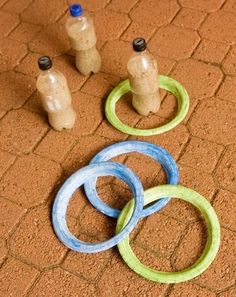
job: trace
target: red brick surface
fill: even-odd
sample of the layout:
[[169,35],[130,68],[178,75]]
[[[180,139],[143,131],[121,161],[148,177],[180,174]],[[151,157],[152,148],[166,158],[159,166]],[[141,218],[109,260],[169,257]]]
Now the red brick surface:
[[189,142],[184,153],[182,155],[180,159],[180,163],[187,165],[187,166],[202,170],[203,171],[211,173],[214,169],[221,155],[223,150],[223,146],[194,137],[192,137]]
[[193,9],[186,8],[182,8],[176,17],[173,22],[175,25],[191,29],[198,29],[199,26],[202,22],[206,16],[206,13],[202,11],[198,11]]
[[212,12],[217,10],[221,7],[224,2],[224,0],[216,0],[208,1],[202,0],[198,1],[192,0],[180,0],[180,4],[184,7],[189,7],[198,10],[208,12]]
[[202,40],[195,52],[193,56],[194,56],[194,58],[207,62],[211,63],[215,63],[220,64],[226,55],[229,49],[229,45],[227,44],[221,43],[211,40],[206,39],[202,39]]
[[35,268],[29,266],[22,262],[11,257],[9,257],[3,265],[0,272],[0,288],[2,296],[7,296],[9,293],[9,296],[15,296],[19,295],[23,296],[25,295],[27,291],[34,282],[39,273]]
[[2,221],[0,228],[0,236],[5,238],[6,237],[8,236],[11,231],[25,212],[26,210],[19,206],[6,199],[2,198],[1,198],[0,202],[1,208],[0,212],[1,214],[1,223]]
[[13,0],[5,1],[7,0],[2,0],[3,2],[7,2],[6,3],[3,7],[4,10],[11,12],[14,10],[15,13],[20,14],[27,8],[32,1],[33,0],[19,0],[16,2]]
[[236,59],[236,50],[235,46],[232,46],[230,50],[227,55],[222,64],[223,71],[226,73],[224,74],[235,75],[236,71],[235,63]]
[[[30,96],[33,92],[35,87],[35,83],[33,79],[31,77],[18,73],[11,71],[9,72],[0,74],[0,88],[1,104],[0,102],[1,109],[6,111],[10,110],[14,108],[18,108],[22,106]],[[8,99],[11,98],[11,100]]]
[[[191,118],[189,124],[189,128],[193,135],[200,137],[207,140],[226,145],[234,143],[235,139],[236,127],[234,117],[229,117],[229,115],[236,115],[236,105],[231,102],[217,99],[218,98],[211,98],[205,100],[201,102],[196,110],[195,114]],[[209,118],[209,112],[212,115]],[[211,124],[214,123],[214,125]]]
[[9,12],[4,11],[0,11],[0,36],[1,38],[8,35],[17,25],[19,23],[19,19],[17,15],[9,13]]
[[69,42],[66,35],[66,31],[64,25],[60,24],[56,23],[58,24],[50,24],[46,26],[38,33],[35,36],[29,43],[29,50],[35,53],[45,54],[52,56],[52,57],[60,55],[67,52],[70,49]]
[[92,296],[97,296],[96,291],[93,285],[74,275],[60,268],[56,268],[49,270],[42,273],[38,281],[35,286],[30,292],[28,296],[34,297],[47,296],[57,297],[70,296],[74,296],[72,295],[77,294],[82,297]]
[[159,29],[150,42],[150,50],[153,54],[162,56],[177,60],[179,60],[190,57],[193,51],[197,45],[200,40],[200,38],[196,32],[180,27],[172,25],[168,25]]
[[2,176],[13,163],[16,158],[15,156],[5,151],[1,150],[0,151],[0,177]]
[[2,264],[7,254],[7,252],[8,252],[6,243],[4,239],[1,239],[0,242],[0,265]]
[[[86,297],[235,297],[236,237],[236,76],[236,2],[232,0],[158,0],[102,0],[80,1],[84,8],[92,12],[98,38],[97,46],[102,55],[102,68],[100,73],[84,77],[75,69],[74,52],[70,48],[64,24],[68,16],[68,6],[73,0],[0,0],[0,218],[0,297],[13,297]],[[200,276],[192,281],[171,285],[151,282],[135,274],[122,260],[116,248],[106,252],[90,255],[71,252],[57,239],[51,224],[51,208],[55,195],[63,181],[72,173],[88,163],[99,150],[113,143],[128,139],[137,139],[151,142],[166,148],[177,161],[180,172],[180,183],[195,190],[205,196],[215,209],[220,221],[222,233],[220,250],[212,265]],[[147,137],[134,137],[120,132],[110,125],[105,118],[104,109],[105,99],[113,87],[122,79],[127,77],[126,64],[132,52],[131,40],[139,36],[144,36],[148,43],[148,48],[157,60],[159,73],[173,77],[185,86],[190,96],[190,110],[185,120],[172,130],[160,135]],[[141,221],[130,236],[132,247],[138,258],[146,265],[162,271],[174,271],[184,269],[191,265],[199,258],[206,242],[207,232],[199,212],[191,205],[177,199],[173,199],[163,210]],[[60,132],[53,131],[49,125],[34,82],[38,74],[37,59],[42,53],[52,56],[55,67],[63,72],[72,91],[73,105],[77,114],[77,122],[72,130]],[[67,210],[68,229],[82,240],[90,242],[98,242],[114,235],[116,220],[100,214],[89,204],[84,192],[82,188],[74,193]],[[176,98],[163,92],[160,112],[143,118],[132,109],[131,94],[125,95],[117,104],[116,110],[119,117],[126,124],[140,128],[152,128],[167,122],[177,113]],[[166,182],[164,171],[157,162],[136,152],[113,159],[127,165],[140,177],[145,189]],[[98,180],[97,189],[101,198],[111,206],[121,209],[132,195],[126,184],[112,177],[105,177]]]
[[227,76],[226,77],[217,94],[218,97],[223,99],[228,100],[234,103],[236,102],[235,94],[236,86],[236,81],[235,77]]
[[60,176],[61,172],[60,166],[56,163],[36,155],[32,154],[27,156],[19,157],[16,161],[2,178],[0,183],[1,193],[2,196],[8,198],[8,199],[17,203],[28,207],[33,205],[42,203],[43,201],[47,200],[49,194],[57,182]]
[[157,26],[161,26],[166,25],[171,22],[171,21],[179,10],[179,6],[175,0],[165,1],[166,0],[161,0],[157,2],[154,0],[140,0],[130,14],[132,20],[136,21],[140,21],[140,18],[144,23],[151,24]]
[[22,154],[29,153],[37,143],[43,136],[47,130],[47,125],[44,119],[35,114],[23,109],[18,109],[10,112],[4,117],[0,123],[0,128],[2,132],[1,134],[0,145],[1,148],[11,153]]
[[0,49],[1,54],[0,57],[0,72],[11,70],[19,64],[22,59],[27,54],[27,50],[26,45],[16,40],[11,39],[7,37],[2,39],[1,38]]
[[[196,99],[200,100],[214,95],[214,94],[222,80],[223,75],[219,67],[212,66],[212,65],[201,62],[194,59],[184,60],[179,62],[172,72],[171,75],[182,83],[186,88],[192,100],[191,102]],[[192,73],[196,73],[193,77]]]
[[11,38],[23,43],[27,43],[34,37],[36,33],[40,31],[41,27],[38,25],[33,24],[25,22],[21,22],[17,27],[10,35]]
[[[199,30],[201,36],[208,39],[220,42],[228,43],[231,44],[235,42],[236,36],[236,30],[235,26],[236,22],[236,18],[235,14],[221,11],[220,11],[210,14]],[[224,24],[223,26],[221,25]]]

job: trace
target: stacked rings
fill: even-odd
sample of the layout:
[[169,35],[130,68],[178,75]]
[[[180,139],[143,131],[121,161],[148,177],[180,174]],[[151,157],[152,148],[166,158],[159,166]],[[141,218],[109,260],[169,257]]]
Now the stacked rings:
[[[177,185],[179,176],[177,166],[171,155],[164,149],[150,143],[139,141],[128,141],[115,144],[106,148],[96,155],[91,161],[89,165],[79,170],[69,177],[62,186],[57,195],[54,202],[52,214],[52,221],[55,232],[60,240],[69,248],[75,251],[85,253],[94,253],[104,251],[117,245],[120,253],[122,257],[129,267],[142,276],[153,281],[165,283],[176,283],[189,280],[197,276],[207,269],[214,259],[219,248],[220,242],[220,229],[219,222],[214,210],[209,202],[203,197],[192,190]],[[134,229],[140,218],[144,217],[157,211],[166,205],[170,198],[162,198],[165,197],[177,197],[193,204],[201,213],[206,222],[208,233],[208,238],[206,246],[201,256],[197,262],[189,268],[178,272],[166,272],[156,271],[142,264],[134,254],[129,244],[129,234]],[[116,234],[113,238],[99,243],[87,243],[78,239],[69,231],[66,220],[66,213],[69,202],[74,192],[84,184],[86,194],[90,202],[101,212],[111,217],[115,217],[119,216],[117,221]],[[169,185],[164,185],[152,188],[144,192],[142,185],[138,177],[127,167],[121,164],[108,161],[112,158],[128,152],[136,152],[144,154],[154,159],[161,164],[166,174]],[[108,206],[99,197],[96,190],[96,178],[107,175],[115,176],[128,184],[133,194],[134,198],[128,202],[121,212]],[[151,203],[153,204],[144,209],[143,206]]]

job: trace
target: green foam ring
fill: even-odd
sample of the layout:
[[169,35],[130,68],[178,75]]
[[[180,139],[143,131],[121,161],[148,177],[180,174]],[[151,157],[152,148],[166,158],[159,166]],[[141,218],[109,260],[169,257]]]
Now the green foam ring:
[[131,135],[140,136],[148,136],[160,134],[170,130],[175,127],[184,119],[188,112],[189,106],[189,96],[185,88],[177,81],[167,76],[159,75],[158,80],[160,88],[170,92],[176,97],[178,105],[178,109],[175,117],[169,122],[163,125],[156,128],[148,129],[140,129],[131,127],[125,124],[120,121],[116,114],[116,104],[119,99],[125,94],[130,91],[130,85],[128,79],[125,80],[120,83],[112,90],[107,99],[105,106],[105,110],[106,116],[109,122],[118,130]]
[[[145,191],[144,198],[144,205],[151,203],[163,197],[176,197],[192,204],[199,210],[206,223],[208,233],[208,237],[206,245],[199,259],[190,267],[181,271],[175,272],[169,272],[157,271],[142,264],[131,249],[129,242],[129,236],[128,236],[118,244],[119,251],[123,259],[131,269],[140,275],[149,280],[162,283],[178,283],[190,280],[196,277],[205,271],[213,261],[219,249],[220,243],[220,225],[216,214],[210,203],[202,196],[196,192],[183,186],[171,185],[163,185],[151,188]],[[126,225],[130,218],[134,205],[133,199],[126,204],[126,205],[123,209],[118,219],[116,229],[117,234]]]

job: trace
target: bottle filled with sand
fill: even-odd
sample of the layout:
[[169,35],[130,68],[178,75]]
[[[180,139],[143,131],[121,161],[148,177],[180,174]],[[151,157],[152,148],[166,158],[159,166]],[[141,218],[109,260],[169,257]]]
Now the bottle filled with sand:
[[71,15],[66,22],[66,28],[72,48],[75,50],[75,61],[77,69],[84,75],[88,75],[93,72],[94,73],[100,72],[101,64],[101,58],[99,53],[96,47],[96,42],[97,40],[94,26],[93,21],[91,17],[88,12],[84,12],[82,7],[78,4],[74,4],[70,6],[70,13]]
[[53,68],[51,59],[47,56],[43,56],[38,59],[38,64],[41,71],[40,75],[38,77],[36,85],[41,97],[42,104],[44,108],[47,112],[50,125],[56,130],[60,131],[64,129],[71,129],[74,125],[76,118],[76,114],[72,106],[72,100],[69,88],[65,76],[59,71]]
[[129,81],[132,93],[132,104],[135,110],[140,114],[147,116],[150,112],[155,113],[159,110],[161,101],[160,98],[159,88],[157,78],[158,73],[156,60],[154,58],[151,54],[147,52],[146,47],[146,41],[142,38],[136,38],[133,42],[133,48],[135,52],[131,57],[128,62],[127,66],[128,74]]

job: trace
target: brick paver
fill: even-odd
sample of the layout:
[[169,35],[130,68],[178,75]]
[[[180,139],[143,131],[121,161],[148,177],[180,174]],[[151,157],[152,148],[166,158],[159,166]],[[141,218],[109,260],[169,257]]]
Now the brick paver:
[[16,158],[15,156],[5,151],[1,150],[0,151],[0,177],[2,176],[13,163]]
[[[109,0],[93,0],[89,1],[85,0],[81,0],[80,3],[84,8],[84,9],[88,10],[92,12],[94,12],[103,8],[108,4]],[[75,2],[72,0],[67,0],[68,5],[69,4],[73,4]]]
[[206,13],[202,11],[198,11],[193,9],[186,8],[182,8],[179,12],[175,19],[173,20],[173,24],[177,25],[178,26],[196,30],[202,22],[206,16]]
[[184,7],[194,8],[194,9],[207,12],[213,12],[217,10],[221,7],[225,0],[218,0],[206,1],[202,0],[198,1],[192,0],[180,0],[180,4]]
[[11,238],[9,243],[11,252],[16,256],[20,257],[26,261],[26,262],[31,263],[39,267],[48,267],[54,264],[57,264],[62,261],[62,259],[66,252],[66,247],[61,244],[57,239],[50,225],[50,209],[47,205],[38,207],[29,211],[13,234]]
[[[149,296],[155,296],[157,293],[160,296],[166,291],[167,285],[162,284],[158,284],[154,285],[150,282],[144,279],[141,279],[138,275],[133,273],[118,257],[115,257],[103,273],[98,285],[99,292],[99,296],[103,297],[116,296],[128,296],[132,297],[145,295],[148,291]],[[163,267],[165,265],[160,265]]]
[[217,94],[218,97],[223,99],[228,100],[235,103],[236,101],[235,95],[236,85],[236,81],[235,77],[227,76],[226,77]]
[[[29,76],[23,75],[23,74],[10,71],[11,72],[6,72],[1,74],[0,77],[0,93],[1,99],[0,108],[3,110],[8,111],[14,108],[18,108],[22,106],[30,96],[33,92],[35,88],[35,83],[33,79]],[[8,99],[11,98],[11,100]]]
[[143,20],[141,21],[144,23],[151,24],[157,26],[161,26],[166,25],[171,22],[171,21],[179,10],[179,6],[176,0],[171,0],[168,2],[164,0],[161,0],[157,2],[154,0],[140,0],[136,7],[131,11],[130,15],[132,20],[137,21]]
[[17,27],[10,35],[11,38],[18,41],[24,43],[28,43],[40,30],[42,28],[38,25],[33,24],[25,22],[21,22]]
[[[49,2],[46,0],[34,0],[28,7],[21,15],[21,16],[24,22],[25,21],[35,24],[44,25],[48,24],[53,23],[62,15],[67,8],[67,5],[66,0],[52,0]],[[40,14],[37,12],[41,12]]]
[[199,60],[201,60],[207,62],[220,64],[224,58],[227,53],[229,49],[229,45],[227,44],[221,43],[211,40],[206,39],[202,39],[202,40],[199,45],[194,54],[193,57]]
[[221,186],[226,189],[230,190],[235,193],[236,189],[236,163],[235,165],[236,157],[236,147],[235,145],[231,145],[227,147],[225,154],[222,159],[217,169],[216,170],[216,177]]
[[16,109],[18,110],[11,111],[4,117],[0,123],[1,134],[0,145],[1,148],[11,153],[20,154],[25,154],[30,152],[33,148],[40,140],[47,131],[47,126],[46,121],[36,114],[30,112],[24,109]]
[[181,184],[185,186],[193,189],[203,195],[209,200],[212,198],[215,192],[216,188],[213,178],[211,175],[204,172],[196,168],[192,168],[187,166],[180,165],[179,167],[180,173],[180,180]]
[[4,239],[1,239],[0,242],[0,264],[1,266],[7,254],[7,252],[8,252],[6,243]]
[[234,297],[236,293],[236,289],[235,288],[231,288],[231,289],[225,291],[219,294],[219,297]]
[[223,150],[223,146],[195,137],[191,137],[191,138],[187,146],[185,151],[182,155],[179,162],[193,168],[210,173],[213,171],[221,155]]
[[130,22],[130,20],[128,16],[124,14],[118,13],[114,11],[106,9],[105,9],[98,11],[94,16],[94,22],[96,26],[96,32],[99,39],[107,41],[107,40],[111,40],[118,39],[122,32],[126,29]]
[[129,42],[135,37],[133,36],[142,36],[147,40],[149,40],[155,31],[156,29],[157,28],[153,25],[141,23],[143,22],[137,22],[133,21],[128,28],[123,34],[121,38],[123,40]]
[[27,53],[27,49],[26,45],[16,40],[11,39],[8,37],[4,37],[6,38],[1,39],[0,50],[1,54],[0,57],[0,72],[11,70],[16,66],[17,66]]
[[214,201],[213,205],[217,212],[222,225],[234,231],[236,230],[236,222],[234,218],[235,210],[235,205],[234,201],[236,197],[236,195],[231,192],[226,191],[224,190],[220,190],[217,195],[215,200]]
[[212,297],[216,297],[216,294],[206,289],[191,283],[187,284],[188,285],[182,284],[174,285],[173,289],[172,289],[170,294],[169,297],[180,297],[197,296]]
[[67,52],[70,49],[69,42],[66,35],[66,31],[65,27],[61,24],[50,24],[46,26],[38,33],[35,36],[29,43],[29,48],[31,52],[43,54],[46,53],[51,56],[54,57],[62,54]]
[[[136,240],[141,244],[146,247],[150,250],[155,252],[160,255],[167,257],[170,257],[174,250],[176,242],[178,241],[182,233],[185,229],[185,225],[173,219],[165,217],[159,214],[154,214],[148,218],[142,230],[138,235]],[[162,231],[167,228],[168,225],[170,227],[163,233]],[[176,232],[172,232],[173,229]]]
[[[197,108],[195,113],[190,120],[189,125],[190,130],[193,135],[200,137],[207,140],[226,145],[234,143],[235,139],[236,127],[234,118],[236,113],[236,106],[233,102],[225,101],[215,98],[211,98],[202,101]],[[229,117],[229,114],[233,116]],[[214,125],[211,124],[214,123]]]
[[236,247],[236,238],[235,233],[226,229],[222,228],[222,241],[220,249],[216,258],[214,262],[209,269],[202,274],[202,275],[197,278],[196,282],[200,284],[201,286],[205,286],[214,290],[222,290],[232,286],[235,284],[235,269],[236,261],[235,257]]
[[76,137],[68,133],[60,132],[52,130],[50,130],[46,136],[44,138],[39,144],[35,150],[35,153],[39,155],[52,160],[59,163],[63,161],[67,155],[68,153],[76,142]]
[[[236,22],[236,18],[235,14],[227,12],[219,11],[214,13],[210,14],[199,30],[201,36],[208,39],[221,42],[230,43],[234,43],[236,39],[236,31],[235,26]],[[224,24],[224,30],[222,30],[222,24]]]
[[[113,254],[112,250],[109,250],[102,253],[92,254],[86,254],[78,253],[71,251],[68,254],[62,266],[65,269],[79,276],[81,276],[91,281],[96,279],[108,263]],[[83,235],[80,235],[80,238],[85,241],[91,242],[91,237]],[[84,268],[86,265],[87,269],[85,271]]]
[[[7,297],[60,297],[84,296],[95,297],[196,297],[235,297],[236,235],[235,213],[236,209],[236,60],[236,5],[234,0],[168,0],[103,0],[79,1],[84,7],[93,13],[98,39],[97,45],[102,57],[102,72],[85,78],[76,71],[74,61],[74,52],[70,47],[64,25],[68,15],[68,6],[73,0],[0,0],[0,207],[0,296]],[[69,251],[57,238],[53,231],[51,223],[51,206],[59,187],[69,175],[83,166],[101,149],[115,142],[127,139],[143,140],[162,146],[170,152],[178,163],[180,172],[180,183],[198,191],[210,201],[218,214],[222,229],[222,236],[220,250],[213,264],[199,277],[186,283],[172,285],[160,284],[145,280],[129,269],[122,260],[116,248],[103,253],[88,255]],[[114,129],[105,119],[104,110],[105,99],[113,87],[122,79],[127,77],[126,63],[132,53],[131,40],[139,36],[145,36],[150,50],[157,60],[159,72],[179,80],[186,88],[190,96],[190,110],[185,120],[173,130],[157,136],[143,137],[129,136]],[[141,221],[131,235],[132,246],[139,259],[146,265],[159,270],[170,271],[186,268],[197,260],[203,250],[207,234],[199,213],[193,206],[174,198],[163,210]],[[52,56],[55,67],[63,72],[69,83],[77,116],[76,126],[70,131],[56,132],[50,128],[35,85],[35,79],[38,74],[37,59],[42,53]],[[96,242],[112,236],[115,231],[116,220],[100,214],[88,202],[81,188],[73,196],[68,207],[67,216],[69,229],[82,240]],[[121,121],[138,128],[152,128],[169,121],[177,111],[176,99],[162,91],[162,104],[158,114],[142,117],[132,109],[130,93],[117,103],[116,111]],[[167,182],[165,175],[159,164],[145,156],[135,153],[113,159],[127,165],[137,173],[146,188]],[[98,179],[97,190],[103,200],[113,207],[122,208],[132,195],[126,184],[111,177]]]
[[60,268],[56,268],[51,270],[43,272],[34,288],[30,292],[27,296],[34,297],[46,296],[57,297],[72,296],[76,293],[78,296],[85,297],[89,296],[93,297],[97,296],[96,291],[93,285],[74,275]]
[[159,29],[150,42],[150,50],[153,54],[177,60],[179,60],[190,57],[195,48],[200,40],[200,38],[197,33],[191,30],[176,26],[172,25],[168,25]]
[[[171,74],[174,78],[180,81],[186,88],[193,102],[196,99],[200,100],[214,95],[214,94],[222,80],[223,75],[219,67],[216,67],[210,64],[205,63],[194,59],[181,60],[174,69]],[[196,73],[193,77],[192,73]]]
[[0,228],[0,235],[2,238],[6,238],[14,227],[18,222],[22,216],[26,211],[26,210],[10,201],[1,197],[0,200],[0,204],[1,208],[0,212],[1,216],[1,220],[2,222]]
[[2,266],[0,273],[0,291],[2,296],[8,296],[6,295],[13,296],[24,296],[27,291],[33,283],[38,275],[39,275],[39,272],[34,268],[22,262],[11,257],[10,256]]
[[60,177],[61,173],[61,169],[59,165],[54,162],[33,154],[19,157],[15,163],[10,168],[3,177],[0,182],[1,194],[4,197],[21,205],[28,207],[39,204],[46,200]]
[[1,38],[8,35],[14,28],[15,27],[16,27],[19,22],[19,17],[16,15],[15,14],[4,11],[0,11],[0,36]]

